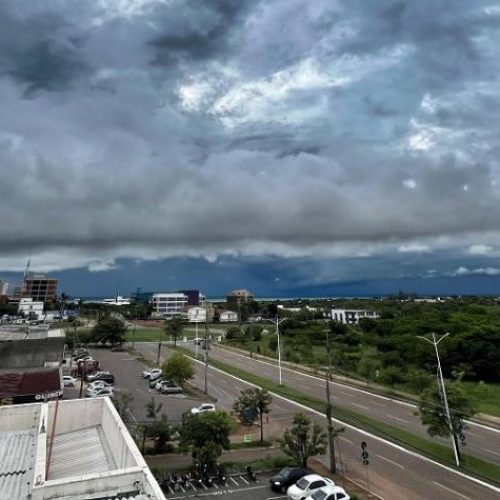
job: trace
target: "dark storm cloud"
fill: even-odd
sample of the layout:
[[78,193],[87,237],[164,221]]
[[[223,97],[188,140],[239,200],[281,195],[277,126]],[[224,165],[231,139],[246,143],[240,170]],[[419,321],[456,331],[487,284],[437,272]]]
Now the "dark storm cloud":
[[[439,249],[466,249],[475,243],[496,247],[496,232],[500,229],[498,144],[500,95],[497,88],[500,11],[486,2],[384,2],[279,0],[263,2],[152,0],[93,2],[48,1],[43,3],[14,0],[0,4],[0,175],[0,265],[11,269],[15,258],[31,248],[46,258],[57,250],[61,267],[103,261],[106,267],[116,257],[153,258],[171,255],[202,255],[210,259],[229,254],[330,257],[380,255],[392,262],[420,248]],[[481,269],[489,266],[462,262],[466,269]]]

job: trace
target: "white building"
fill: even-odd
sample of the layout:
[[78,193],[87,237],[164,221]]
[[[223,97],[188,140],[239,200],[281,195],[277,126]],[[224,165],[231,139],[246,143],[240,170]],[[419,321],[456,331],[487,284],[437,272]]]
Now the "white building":
[[185,314],[188,303],[188,297],[183,293],[155,293],[152,297],[152,305],[153,309],[152,313],[154,317],[161,318],[171,319]]
[[332,309],[331,314],[332,320],[342,323],[347,324],[358,324],[360,319],[365,318],[369,318],[376,319],[380,317],[379,313],[372,311],[368,310]]
[[237,322],[238,320],[238,315],[235,311],[225,310],[220,312],[219,317],[219,321],[222,322]]
[[0,280],[0,296],[6,296],[8,292],[9,283],[1,279]]
[[37,403],[0,407],[0,500],[92,500],[96,499],[165,500],[164,495],[133,440],[109,398],[96,398],[58,401],[46,403]]
[[204,307],[194,306],[187,309],[187,316],[188,322],[193,323],[205,323],[207,319],[207,311]]
[[36,319],[43,317],[44,301],[35,301],[31,298],[21,298],[19,302],[18,311],[19,314],[23,314],[28,317],[31,314],[36,315]]

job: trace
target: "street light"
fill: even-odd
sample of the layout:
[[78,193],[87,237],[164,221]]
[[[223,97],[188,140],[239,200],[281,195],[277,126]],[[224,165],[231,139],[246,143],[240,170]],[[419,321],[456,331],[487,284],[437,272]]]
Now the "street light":
[[279,319],[278,314],[275,319],[266,319],[266,321],[269,321],[276,325],[276,330],[278,346],[278,355],[279,377],[279,385],[282,385],[282,379],[281,358],[281,345],[279,327],[280,324],[288,319],[289,318],[285,318]]
[[457,467],[461,466],[460,465],[460,454],[456,435],[453,428],[450,411],[448,403],[445,385],[443,376],[441,366],[438,348],[438,344],[445,338],[450,334],[448,332],[442,336],[436,341],[436,336],[434,332],[432,334],[432,340],[422,336],[417,336],[417,338],[424,340],[434,346],[436,356],[437,360],[438,370],[438,388],[440,385],[441,392],[442,392],[445,409],[446,414],[451,435],[452,443],[454,451],[455,459]]

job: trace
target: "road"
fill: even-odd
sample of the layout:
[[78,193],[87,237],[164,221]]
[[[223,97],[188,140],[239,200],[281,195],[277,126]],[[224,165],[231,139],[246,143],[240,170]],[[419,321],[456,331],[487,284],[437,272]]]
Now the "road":
[[[331,391],[332,403],[408,431],[421,436],[427,439],[431,439],[416,413],[416,409],[414,405],[374,394],[364,390],[333,381],[330,385]],[[466,433],[467,445],[463,451],[469,455],[473,455],[486,461],[500,465],[500,431],[480,424],[471,423]],[[222,361],[250,372],[278,381],[279,377],[278,366],[269,362],[257,360],[248,356],[213,345],[210,354],[211,358]],[[325,381],[321,378],[286,368],[282,368],[282,379],[284,384],[321,399],[325,398]],[[443,445],[451,447],[450,439],[437,438]],[[193,350],[193,345],[189,343],[185,345]]]
[[[484,485],[479,484],[456,472],[383,440],[368,436],[362,431],[348,427],[339,439],[337,451],[346,476],[366,487],[384,499],[403,499],[407,500],[426,499],[454,500],[458,499],[473,500],[487,500],[499,498],[500,490],[495,491]],[[225,402],[238,395],[239,391],[251,385],[212,367],[209,367],[209,393],[222,392]],[[307,413],[320,425],[324,425],[325,416],[275,395],[271,414],[276,410],[281,415],[290,417],[300,411]],[[157,343],[136,343],[136,348],[153,359],[156,354]],[[368,467],[363,466],[360,459],[360,445],[361,441],[367,441],[370,455],[370,463]],[[197,376],[195,383],[202,387],[204,365],[197,361],[196,366]],[[256,364],[246,368],[266,377],[264,365]],[[222,360],[228,354],[214,348],[211,352],[212,357],[219,356]],[[303,391],[307,391],[305,383],[306,378],[299,378],[304,385]]]

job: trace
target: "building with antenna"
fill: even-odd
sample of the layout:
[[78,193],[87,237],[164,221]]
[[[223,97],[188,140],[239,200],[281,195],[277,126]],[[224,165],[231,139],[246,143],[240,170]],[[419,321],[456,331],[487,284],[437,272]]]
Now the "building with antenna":
[[47,276],[43,274],[28,272],[25,275],[21,293],[21,298],[31,298],[35,301],[50,302],[55,302],[57,295],[58,280]]

